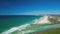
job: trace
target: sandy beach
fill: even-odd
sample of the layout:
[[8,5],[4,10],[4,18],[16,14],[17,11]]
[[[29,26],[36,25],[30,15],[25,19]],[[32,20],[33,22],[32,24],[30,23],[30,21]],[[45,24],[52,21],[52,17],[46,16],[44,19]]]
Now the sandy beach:
[[51,24],[50,20],[49,22],[48,20],[48,16],[44,16],[41,18],[36,22],[33,24]]

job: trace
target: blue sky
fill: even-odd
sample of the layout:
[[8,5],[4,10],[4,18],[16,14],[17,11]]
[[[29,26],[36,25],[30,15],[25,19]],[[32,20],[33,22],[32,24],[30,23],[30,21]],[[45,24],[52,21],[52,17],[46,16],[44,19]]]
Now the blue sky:
[[0,15],[33,15],[46,14],[60,14],[60,0],[0,0]]

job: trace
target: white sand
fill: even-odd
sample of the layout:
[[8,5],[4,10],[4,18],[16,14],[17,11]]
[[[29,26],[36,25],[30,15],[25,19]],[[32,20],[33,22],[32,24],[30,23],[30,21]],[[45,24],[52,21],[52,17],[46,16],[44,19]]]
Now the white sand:
[[35,23],[33,24],[50,24],[52,23],[48,21],[48,16],[45,16],[41,18]]

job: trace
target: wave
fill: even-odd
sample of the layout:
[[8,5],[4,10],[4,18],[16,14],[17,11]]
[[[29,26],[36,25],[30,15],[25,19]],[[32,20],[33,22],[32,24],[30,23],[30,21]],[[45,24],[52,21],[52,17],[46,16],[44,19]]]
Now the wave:
[[[24,29],[26,29],[27,26],[30,26],[31,23],[26,23],[28,24],[20,25],[22,26],[12,27],[12,28],[1,33],[2,34],[11,34],[13,32],[18,31],[16,30],[21,31]],[[25,34],[26,33],[36,31],[34,30],[29,30],[25,31],[24,33],[24,31],[20,34]],[[39,19],[36,19],[32,21],[33,23],[32,24],[36,23],[38,20]]]
[[31,24],[24,24],[26,25],[17,26],[19,27],[14,27],[0,34],[9,34],[17,30],[21,31],[21,30],[26,28],[26,27],[30,25]]

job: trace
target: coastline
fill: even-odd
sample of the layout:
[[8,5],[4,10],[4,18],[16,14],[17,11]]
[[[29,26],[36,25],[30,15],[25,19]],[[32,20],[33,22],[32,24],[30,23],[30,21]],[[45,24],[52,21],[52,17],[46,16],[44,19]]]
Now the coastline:
[[51,24],[50,20],[49,22],[48,20],[48,16],[44,16],[41,18],[35,23],[33,24]]
[[57,15],[46,15],[41,18],[36,22],[33,24],[52,24],[60,22],[60,16],[59,15],[55,16]]

